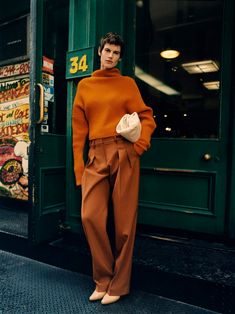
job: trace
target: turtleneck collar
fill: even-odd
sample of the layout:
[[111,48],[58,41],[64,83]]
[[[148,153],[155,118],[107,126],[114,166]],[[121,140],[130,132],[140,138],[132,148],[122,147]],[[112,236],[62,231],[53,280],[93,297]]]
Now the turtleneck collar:
[[93,72],[92,76],[95,77],[117,77],[121,75],[119,69],[115,68],[113,68],[111,69],[97,70]]

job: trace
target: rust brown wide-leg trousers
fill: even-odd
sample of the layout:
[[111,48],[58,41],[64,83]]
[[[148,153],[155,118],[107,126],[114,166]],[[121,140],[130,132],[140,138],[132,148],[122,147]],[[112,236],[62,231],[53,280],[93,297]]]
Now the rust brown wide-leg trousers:
[[[129,293],[130,280],[132,264],[132,258],[136,226],[139,184],[139,157],[133,148],[133,144],[120,137],[109,137],[90,141],[89,158],[82,179],[82,220],[83,226],[90,248],[92,256],[93,274],[93,278],[96,284],[96,291],[106,291],[111,295],[124,295]],[[115,254],[113,255],[109,239],[106,228],[107,222],[109,198],[112,197],[114,215],[115,235]]]

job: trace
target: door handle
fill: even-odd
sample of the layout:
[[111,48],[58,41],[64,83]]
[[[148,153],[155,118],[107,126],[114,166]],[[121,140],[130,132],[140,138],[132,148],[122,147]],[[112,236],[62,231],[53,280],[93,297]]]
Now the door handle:
[[209,153],[205,153],[203,156],[203,158],[205,161],[209,161],[213,158],[212,157]]
[[38,122],[37,120],[37,124],[41,124],[43,122],[44,118],[44,88],[42,84],[41,83],[37,83],[38,88],[39,86],[40,92],[39,102],[40,112],[40,116]]

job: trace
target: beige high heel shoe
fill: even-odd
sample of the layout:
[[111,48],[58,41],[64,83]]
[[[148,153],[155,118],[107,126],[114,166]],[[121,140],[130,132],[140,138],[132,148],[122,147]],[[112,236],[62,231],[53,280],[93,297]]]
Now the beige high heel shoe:
[[100,300],[105,296],[106,292],[107,291],[101,292],[96,291],[98,290],[94,290],[94,291],[89,298],[90,301],[95,301]]
[[110,296],[107,292],[102,299],[101,302],[101,304],[105,305],[117,302],[120,298],[120,296]]

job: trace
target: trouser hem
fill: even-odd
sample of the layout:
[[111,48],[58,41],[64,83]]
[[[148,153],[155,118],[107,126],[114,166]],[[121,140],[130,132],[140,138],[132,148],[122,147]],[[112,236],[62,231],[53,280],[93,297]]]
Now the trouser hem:
[[122,296],[127,295],[131,292],[129,290],[125,291],[121,290],[123,291],[113,290],[108,290],[107,293],[111,296]]

